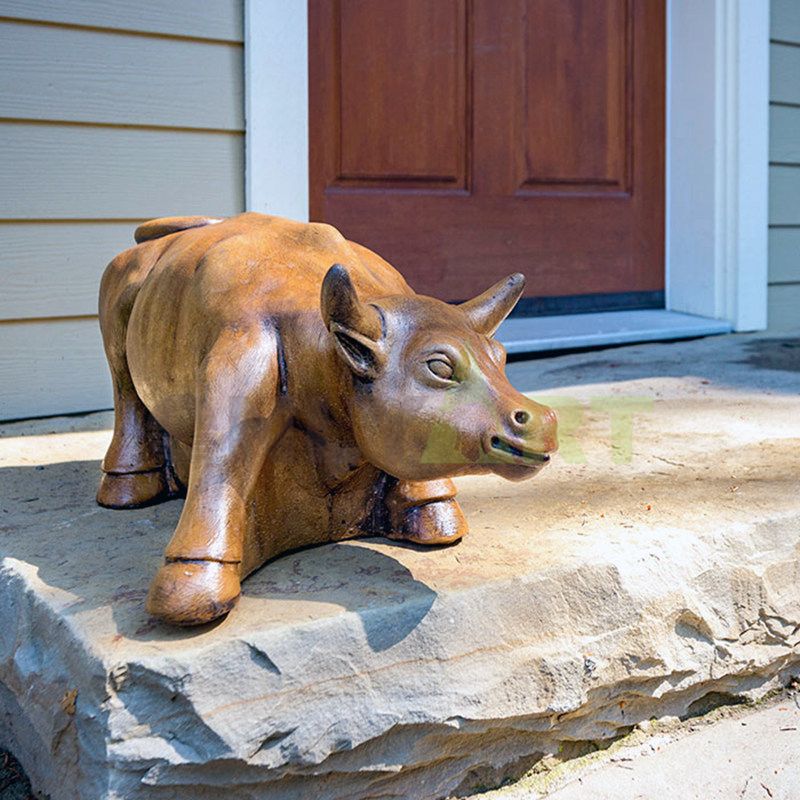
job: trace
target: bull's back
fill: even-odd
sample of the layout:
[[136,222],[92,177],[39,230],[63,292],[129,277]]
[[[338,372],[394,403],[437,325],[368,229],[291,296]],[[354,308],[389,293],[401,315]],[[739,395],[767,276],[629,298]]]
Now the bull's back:
[[323,326],[319,308],[321,284],[332,263],[345,264],[362,298],[412,293],[400,274],[373,252],[345,240],[337,230],[328,225],[300,223],[250,212],[212,225],[195,227],[144,243],[130,251],[131,258],[149,266],[139,286],[128,324],[126,347],[129,368],[140,396],[167,430],[179,428],[185,433],[193,428],[193,419],[179,417],[195,404],[189,401],[198,383],[197,368],[223,329],[245,328],[272,318],[279,328],[283,317],[307,316],[310,326]]
[[146,243],[134,249],[156,247],[160,250],[157,261],[148,276],[137,304],[171,307],[176,298],[195,305],[205,313],[228,321],[251,314],[276,315],[309,309],[318,310],[321,284],[330,266],[340,262],[347,267],[360,295],[365,299],[394,294],[411,294],[410,289],[400,274],[384,260],[366,248],[348,241],[332,226],[316,223],[304,223],[248,212],[215,224],[190,228],[162,239]]

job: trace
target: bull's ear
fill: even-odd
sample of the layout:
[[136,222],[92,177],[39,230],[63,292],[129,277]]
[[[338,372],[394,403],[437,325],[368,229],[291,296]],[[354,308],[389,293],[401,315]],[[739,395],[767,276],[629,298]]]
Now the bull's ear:
[[523,292],[525,284],[525,277],[519,273],[515,273],[500,281],[478,296],[463,303],[459,306],[466,315],[469,325],[478,332],[491,337],[503,321],[513,309]]
[[334,264],[328,271],[323,281],[321,293],[321,311],[324,322],[333,337],[337,353],[356,375],[367,380],[375,379],[385,360],[385,352],[382,345],[383,334],[381,316],[375,308],[360,301],[346,268],[339,264]]

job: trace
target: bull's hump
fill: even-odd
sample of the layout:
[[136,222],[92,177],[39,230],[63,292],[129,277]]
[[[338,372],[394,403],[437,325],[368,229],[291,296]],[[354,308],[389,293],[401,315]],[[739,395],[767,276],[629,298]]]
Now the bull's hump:
[[306,238],[311,246],[317,245],[326,248],[339,248],[347,246],[346,238],[333,226],[325,223],[309,223],[302,226],[305,240]]
[[310,266],[329,266],[337,260],[353,257],[347,241],[335,227],[324,223],[304,223],[279,217],[250,213],[233,219],[240,224],[232,226],[232,233],[246,236],[253,250],[270,256],[272,260],[281,263]]
[[398,271],[379,256],[361,245],[348,241],[338,229],[327,223],[302,223],[277,217],[254,215],[261,218],[257,222],[267,223],[265,227],[259,227],[257,235],[262,250],[269,250],[273,262],[289,267],[287,275],[292,272],[290,280],[297,280],[297,272],[304,272],[316,282],[314,303],[318,302],[317,292],[324,276],[330,267],[337,263],[344,265],[348,270],[358,291],[366,298],[394,294],[411,294],[410,289]]
[[315,222],[306,223],[271,215],[249,212],[230,219],[234,226],[242,232],[251,232],[259,236],[265,236],[276,242],[281,241],[286,248],[297,247],[312,250],[336,250],[347,244],[344,236],[331,224]]

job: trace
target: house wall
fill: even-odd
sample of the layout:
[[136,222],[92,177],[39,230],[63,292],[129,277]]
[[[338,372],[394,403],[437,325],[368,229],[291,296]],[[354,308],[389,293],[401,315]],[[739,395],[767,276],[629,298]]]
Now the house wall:
[[770,69],[770,180],[769,226],[769,326],[772,331],[800,326],[800,2],[796,0],[771,0]]
[[132,231],[142,219],[177,214],[231,215],[244,209],[243,0],[197,3],[193,0],[0,0],[0,337],[0,420],[111,407],[110,385],[96,318],[98,284],[104,266],[116,253],[132,244]]

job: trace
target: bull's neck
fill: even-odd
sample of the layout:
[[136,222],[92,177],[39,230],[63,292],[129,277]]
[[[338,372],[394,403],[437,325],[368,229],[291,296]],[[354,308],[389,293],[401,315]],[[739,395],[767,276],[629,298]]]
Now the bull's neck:
[[320,320],[318,325],[297,327],[286,331],[282,338],[279,350],[279,363],[282,373],[280,388],[288,405],[296,427],[308,436],[313,449],[322,482],[332,488],[342,483],[365,466],[365,460],[354,438],[348,402],[354,391],[352,374],[336,353],[332,338]]

